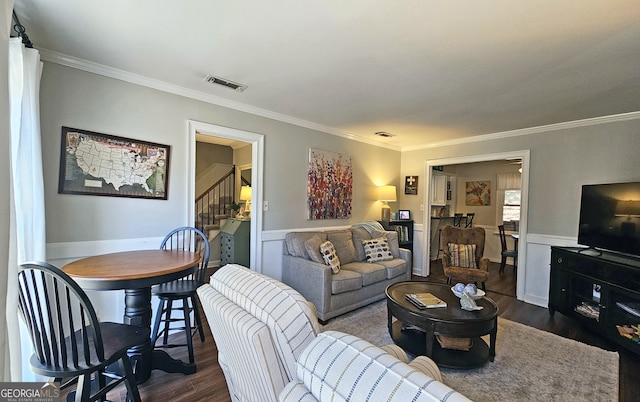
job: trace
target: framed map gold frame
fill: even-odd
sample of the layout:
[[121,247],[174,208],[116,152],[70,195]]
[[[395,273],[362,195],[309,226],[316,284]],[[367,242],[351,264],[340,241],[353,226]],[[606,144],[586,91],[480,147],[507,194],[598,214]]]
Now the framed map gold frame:
[[58,193],[119,197],[157,199],[167,200],[168,196],[170,146],[62,126],[61,134],[61,148]]

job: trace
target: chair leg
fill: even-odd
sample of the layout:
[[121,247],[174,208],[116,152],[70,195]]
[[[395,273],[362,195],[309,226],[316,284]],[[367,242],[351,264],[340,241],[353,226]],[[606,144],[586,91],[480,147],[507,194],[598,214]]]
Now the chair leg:
[[165,306],[165,304],[164,300],[160,299],[157,310],[156,317],[152,333],[151,345],[153,348],[157,340],[159,333],[159,328],[161,320]]
[[482,290],[486,292],[486,283],[484,282],[482,282]]
[[141,399],[137,385],[136,379],[133,372],[130,360],[125,353],[124,356],[120,359],[119,364],[121,370],[124,374],[125,378],[125,383],[127,390],[127,401],[137,402],[141,402]]
[[452,277],[447,277],[447,284],[451,284],[452,279],[450,278]]
[[182,298],[183,311],[185,324],[185,332],[186,340],[189,356],[189,362],[192,363],[195,361],[194,356],[192,340],[192,335],[190,315],[189,298]]
[[504,272],[505,267],[506,263],[506,257],[504,256],[502,256],[501,261],[499,272],[500,274]]
[[166,309],[164,319],[164,324],[163,343],[162,343],[165,347],[168,343],[168,336],[169,334],[173,308],[173,303],[172,299],[167,299],[166,302]]
[[202,322],[201,318],[197,304],[197,300],[193,297],[192,296],[191,301],[193,310],[196,323],[198,332],[200,336],[201,342],[204,342],[204,334]]

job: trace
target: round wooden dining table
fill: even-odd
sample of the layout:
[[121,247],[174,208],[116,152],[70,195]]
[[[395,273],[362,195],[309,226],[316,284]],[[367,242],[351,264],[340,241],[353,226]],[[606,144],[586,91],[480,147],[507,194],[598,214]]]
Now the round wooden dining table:
[[[151,302],[151,286],[175,280],[190,274],[195,270],[201,259],[200,255],[193,252],[177,250],[139,250],[113,253],[84,258],[65,265],[62,270],[72,277],[84,290],[124,290],[125,296],[124,324],[145,326],[151,328],[152,309]],[[166,372],[189,374],[196,373],[196,365],[171,358],[165,351],[153,349],[150,338],[146,342],[129,350],[129,354],[133,362],[138,383],[142,383],[148,379],[153,369],[160,369]]]

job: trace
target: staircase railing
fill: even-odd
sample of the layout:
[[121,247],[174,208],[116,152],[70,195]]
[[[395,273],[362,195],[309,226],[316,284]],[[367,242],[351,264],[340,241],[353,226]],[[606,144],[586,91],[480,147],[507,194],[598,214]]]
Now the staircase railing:
[[195,221],[198,228],[206,233],[208,228],[219,223],[219,218],[231,215],[231,204],[235,202],[235,165],[230,170],[200,195],[196,198],[195,205],[196,216]]

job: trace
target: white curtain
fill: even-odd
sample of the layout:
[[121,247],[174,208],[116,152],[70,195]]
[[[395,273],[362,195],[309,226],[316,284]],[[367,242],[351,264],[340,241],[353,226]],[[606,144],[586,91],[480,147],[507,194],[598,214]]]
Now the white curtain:
[[516,190],[521,189],[521,173],[514,172],[516,173],[503,173],[497,174],[496,205],[496,226],[503,224],[502,216],[503,218],[503,208],[505,192],[507,190]]
[[[9,42],[9,81],[11,176],[12,212],[10,242],[8,269],[8,284],[17,283],[17,266],[28,261],[46,261],[46,244],[44,191],[40,129],[39,100],[39,91],[42,68],[39,51],[25,47],[19,38],[12,38]],[[7,295],[7,324],[11,354],[11,373],[12,381],[34,381],[35,377],[30,371],[27,364],[21,367],[21,362],[27,361],[32,352],[30,342],[22,342],[21,346],[17,312],[17,295],[15,286],[10,286]],[[22,339],[29,339],[23,335]]]
[[[8,146],[0,147],[0,381],[5,382],[11,381],[10,348],[8,335],[7,314],[7,290],[10,288],[8,262],[10,214],[9,189],[10,166]],[[11,23],[11,13],[13,6],[13,0],[0,1],[0,140],[5,144],[9,144],[10,136],[8,83],[8,67],[9,39]]]

